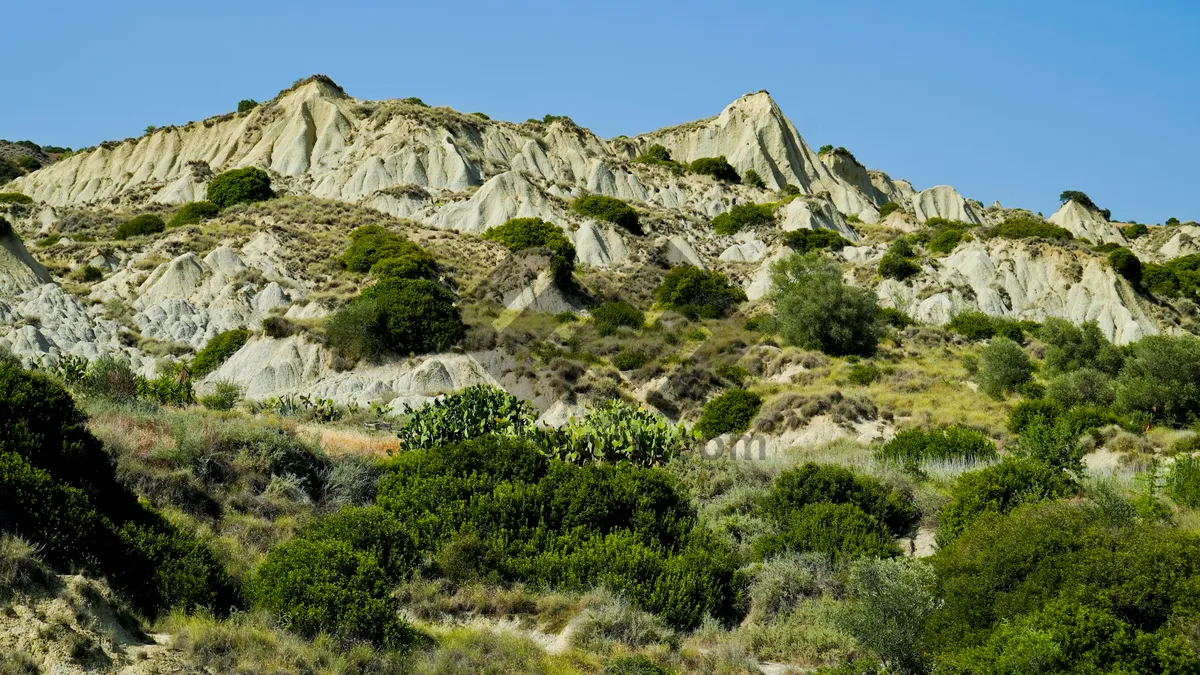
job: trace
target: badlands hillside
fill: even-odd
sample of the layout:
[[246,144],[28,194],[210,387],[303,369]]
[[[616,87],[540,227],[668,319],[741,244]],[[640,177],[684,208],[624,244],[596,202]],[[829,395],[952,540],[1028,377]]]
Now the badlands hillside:
[[1062,207],[1049,215],[972,200],[948,185],[920,186],[864,166],[844,147],[810,147],[765,90],[742,96],[715,116],[631,137],[602,139],[559,114],[517,123],[425,104],[419,98],[359,101],[319,74],[235,112],[81,150],[0,141],[0,673],[828,673],[1200,673],[1200,227],[1196,222],[1118,223],[1087,194],[1051,185]]

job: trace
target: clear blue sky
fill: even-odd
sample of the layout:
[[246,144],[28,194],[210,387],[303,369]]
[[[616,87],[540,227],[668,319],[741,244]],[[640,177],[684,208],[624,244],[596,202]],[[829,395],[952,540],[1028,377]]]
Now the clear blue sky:
[[5,7],[0,137],[79,147],[140,134],[145,126],[183,123],[232,110],[240,98],[268,99],[295,80],[313,73],[327,73],[358,99],[419,96],[429,103],[516,121],[548,113],[565,114],[604,137],[633,134],[714,114],[744,92],[767,88],[811,145],[844,145],[868,166],[911,181],[919,188],[947,182],[972,198],[1051,213],[1062,189],[1081,189],[1119,218],[1158,223],[1171,216],[1200,220],[1200,48],[1200,3],[1192,1],[1100,1],[766,2],[474,2],[234,2],[170,3],[160,2],[23,2]]

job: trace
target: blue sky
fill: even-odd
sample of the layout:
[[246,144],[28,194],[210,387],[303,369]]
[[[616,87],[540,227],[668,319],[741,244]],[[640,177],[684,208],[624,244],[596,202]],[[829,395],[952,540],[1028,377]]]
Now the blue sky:
[[604,137],[637,133],[714,114],[742,93],[767,88],[811,145],[844,145],[868,166],[911,181],[919,188],[947,182],[972,198],[1051,213],[1062,189],[1081,189],[1119,218],[1158,223],[1171,216],[1199,220],[1200,95],[1200,3],[1180,1],[834,2],[534,2],[266,2],[210,0],[203,3],[125,2],[39,2],[6,7],[0,137],[79,147],[140,134],[145,126],[183,123],[232,110],[240,98],[268,99],[295,80],[313,73],[327,73],[358,99],[421,96],[426,102],[518,121],[548,113],[565,114]]

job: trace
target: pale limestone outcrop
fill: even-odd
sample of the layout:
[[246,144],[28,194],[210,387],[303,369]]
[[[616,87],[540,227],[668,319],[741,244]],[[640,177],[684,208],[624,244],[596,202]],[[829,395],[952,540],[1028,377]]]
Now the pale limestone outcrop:
[[983,215],[980,210],[972,203],[963,198],[953,187],[946,185],[939,185],[921,191],[915,194],[912,199],[912,206],[914,214],[918,222],[923,223],[932,218],[941,218],[954,221],[960,221],[978,225],[985,222]]
[[1113,243],[1124,244],[1126,240],[1120,229],[1105,219],[1101,214],[1078,203],[1073,200],[1068,200],[1059,210],[1048,219],[1049,222],[1070,231],[1076,238],[1086,239],[1096,244],[1105,243]]

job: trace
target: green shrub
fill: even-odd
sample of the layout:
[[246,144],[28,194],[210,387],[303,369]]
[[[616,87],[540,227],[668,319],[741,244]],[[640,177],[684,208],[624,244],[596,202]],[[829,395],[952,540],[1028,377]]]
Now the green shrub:
[[187,203],[181,206],[167,223],[167,227],[171,228],[200,223],[206,220],[214,218],[218,215],[220,210],[215,203],[205,201]]
[[878,311],[879,322],[885,325],[900,329],[916,324],[914,320],[900,309],[888,307],[880,307]]
[[1003,515],[1024,504],[1067,496],[1075,492],[1077,486],[1064,471],[1030,459],[1006,458],[1000,463],[978,470],[965,473],[952,485],[950,499],[940,513],[940,526],[937,538],[940,547],[946,546],[975,520],[986,515]]
[[1080,205],[1090,210],[1099,212],[1100,210],[1090,197],[1081,191],[1065,190],[1059,196],[1060,203],[1064,203],[1068,201],[1074,201]]
[[159,216],[152,214],[141,214],[120,225],[116,230],[113,237],[116,240],[125,240],[131,237],[148,235],[162,232],[165,228],[165,224]]
[[736,305],[746,300],[745,293],[720,273],[712,272],[688,265],[673,268],[668,272],[656,293],[656,301],[665,308],[674,310],[693,320],[700,318],[723,318],[732,312]]
[[755,543],[756,558],[764,559],[787,552],[814,552],[826,554],[840,560],[857,558],[861,556],[894,557],[900,555],[900,549],[893,541],[888,529],[878,520],[853,504],[820,502],[808,504],[791,513],[783,520],[779,534],[766,534]]
[[[329,345],[338,356],[351,364],[364,360],[373,363],[378,363],[384,360],[389,350],[381,335],[373,328],[379,322],[379,313],[374,303],[368,302],[352,302],[332,313],[325,319],[324,330]],[[264,321],[264,330],[269,325]]]
[[1177,504],[1189,508],[1200,508],[1200,458],[1187,455],[1178,457],[1167,472],[1165,491]]
[[780,334],[788,343],[808,349],[818,349],[829,354],[870,356],[875,352],[882,329],[879,320],[879,309],[874,292],[845,284],[837,265],[815,253],[803,254],[796,253],[775,263],[772,268],[774,291],[775,318]]
[[[1134,240],[1147,235],[1149,231],[1147,226],[1143,224],[1134,224],[1123,229],[1124,234],[1129,240]],[[1170,219],[1168,219],[1167,225],[1171,225]],[[1178,220],[1176,219],[1174,224],[1178,224]]]
[[1059,318],[1048,318],[1036,332],[1036,336],[1047,344],[1044,356],[1044,366],[1052,373],[1064,373],[1085,368],[1091,368],[1110,375],[1116,375],[1124,365],[1125,355],[1123,350],[1115,346],[1103,335],[1095,321],[1090,321],[1078,326]]
[[920,273],[922,267],[910,258],[906,258],[889,251],[882,258],[878,267],[878,272],[881,277],[902,281],[915,275]]
[[512,252],[533,248],[545,248],[551,251],[553,255],[551,265],[556,279],[561,285],[569,282],[574,268],[576,253],[575,249],[560,227],[537,218],[514,218],[499,226],[491,228],[484,232],[483,238],[503,244]]
[[673,425],[659,415],[644,408],[627,404],[614,399],[602,406],[592,408],[581,418],[573,418],[564,426],[556,430],[540,429],[534,435],[535,442],[546,454],[573,463],[606,462],[623,462],[642,467],[659,466],[678,456],[689,447],[692,439],[682,423]]
[[11,192],[6,193],[0,193],[0,204],[6,203],[15,204],[33,204],[33,199],[21,193]]
[[1127,359],[1116,381],[1116,408],[1126,413],[1140,413],[1149,416],[1155,423],[1180,426],[1192,423],[1200,416],[1200,340],[1190,336],[1153,335],[1144,337],[1131,346],[1132,355]]
[[224,172],[211,179],[206,191],[206,200],[223,209],[238,203],[250,203],[272,199],[273,195],[269,174],[253,166]]
[[825,249],[839,251],[851,243],[834,230],[819,229],[800,229],[785,233],[784,238],[785,244],[795,252],[804,253]]
[[1142,275],[1142,266],[1140,261],[1134,253],[1127,248],[1121,247],[1109,253],[1108,258],[1109,264],[1115,272],[1126,279],[1136,287],[1140,283]]
[[777,477],[769,493],[762,500],[762,510],[777,522],[783,522],[793,513],[810,504],[826,503],[854,505],[886,527],[888,531],[897,536],[910,530],[918,522],[919,514],[909,495],[890,489],[872,477],[859,475],[843,467],[809,462],[801,466],[784,472]]
[[753,169],[747,169],[742,176],[742,183],[750,187],[760,189],[766,189],[766,184],[762,177]]
[[885,218],[892,213],[901,209],[900,205],[892,201],[886,201],[879,209],[879,213],[880,219]]
[[237,112],[242,113],[247,112],[258,106],[258,102],[252,99],[244,99],[238,102]]
[[89,365],[86,373],[79,383],[81,391],[90,396],[101,397],[117,400],[125,400],[137,398],[140,378],[132,369],[128,361],[112,356],[105,355],[95,360]]
[[850,564],[847,586],[852,598],[835,615],[835,623],[868,650],[880,658],[891,672],[916,674],[929,672],[929,646],[926,640],[925,624],[940,603],[935,593],[936,579],[932,569],[923,562],[909,559],[882,559],[862,558]]
[[1046,389],[1046,397],[1056,403],[1064,410],[1079,406],[1090,405],[1109,406],[1115,401],[1115,390],[1112,378],[1106,373],[1090,368],[1084,368],[1062,374],[1050,381]]
[[357,550],[349,543],[335,539],[310,540],[301,536],[271,551],[248,585],[247,593],[254,603],[277,614],[285,627],[311,639],[323,632],[351,640],[365,640],[379,646],[400,647],[413,643],[416,633],[400,618],[398,604],[391,594],[392,584],[377,558],[370,552]]
[[357,552],[365,552],[374,557],[390,579],[396,581],[406,579],[420,561],[415,541],[404,525],[389,512],[377,506],[343,508],[334,513],[316,520],[307,525],[297,536],[312,541],[336,541],[348,544]]
[[986,435],[973,429],[956,425],[928,431],[914,428],[900,432],[875,454],[880,461],[906,465],[917,465],[929,461],[987,462],[995,459],[997,455],[994,445]]
[[407,418],[397,433],[405,449],[434,448],[490,434],[513,436],[525,435],[530,431],[536,418],[531,406],[501,389],[485,385],[476,385],[428,403],[415,410],[406,409]]
[[233,410],[242,398],[242,388],[233,382],[221,381],[215,384],[213,393],[200,398],[199,402],[205,407],[212,410],[223,411]]
[[1007,427],[1012,434],[1020,434],[1025,428],[1036,420],[1041,420],[1053,423],[1062,415],[1065,409],[1061,404],[1054,400],[1038,398],[1019,401],[1010,411]]
[[978,341],[988,339],[995,335],[995,323],[993,317],[978,311],[964,311],[955,314],[947,325],[948,329],[961,335],[972,341]]
[[1071,233],[1067,230],[1049,223],[1025,217],[1016,216],[1005,220],[995,228],[995,236],[1011,239],[1040,238],[1055,240],[1068,240],[1072,238]]
[[721,235],[731,235],[747,228],[773,225],[775,221],[774,210],[772,206],[767,204],[747,204],[734,206],[728,211],[720,214],[713,218],[711,222],[714,232]]
[[[70,277],[72,279],[82,283],[92,283],[103,279],[103,271],[97,267],[90,265],[85,265],[72,270]],[[5,222],[0,225],[0,237],[4,234],[4,229]]]
[[673,161],[669,152],[665,147],[660,144],[653,144],[648,148],[646,152],[639,156],[639,160],[635,161],[642,161],[642,159],[663,162],[668,162]]
[[191,366],[192,375],[198,378],[214,371],[229,358],[243,347],[251,335],[250,331],[246,329],[235,329],[226,331],[211,338],[202,350],[193,358]]
[[979,369],[976,378],[981,390],[995,398],[1000,398],[1032,379],[1033,365],[1028,355],[1020,345],[1005,337],[997,337],[981,350]]
[[734,389],[726,392],[706,403],[695,429],[703,438],[711,438],[724,434],[739,434],[747,430],[762,405],[762,399],[758,394],[740,389]]
[[644,326],[645,318],[642,312],[628,303],[621,301],[610,301],[591,309],[591,316],[598,332],[602,336],[614,335],[621,326],[639,330]]
[[722,155],[718,157],[709,157],[699,158],[691,162],[688,167],[693,173],[709,175],[720,181],[739,183],[741,179],[737,172]]
[[622,371],[634,370],[647,364],[652,359],[644,351],[636,350],[624,349],[613,357],[611,362],[614,367]]
[[436,279],[436,260],[418,245],[378,225],[372,225],[357,228],[350,233],[351,245],[343,256],[343,261],[350,270],[362,273],[369,272],[377,278],[391,277],[411,279]]
[[581,215],[611,222],[635,234],[643,234],[637,211],[620,199],[598,195],[587,195],[572,202],[570,209]]
[[949,222],[937,228],[927,242],[925,247],[931,252],[943,254],[950,254],[960,242],[971,239],[966,231],[969,225],[965,223]]
[[861,361],[852,365],[847,378],[850,383],[860,386],[868,386],[877,380],[881,375],[881,371],[875,364],[870,362]]
[[[453,294],[434,282],[422,279],[407,279],[387,277],[363,291],[350,305],[359,305],[352,317],[365,319],[365,329],[375,340],[374,344],[401,355],[445,351],[460,340],[466,332]],[[342,347],[340,340],[346,338],[336,330],[328,335],[335,350]],[[354,343],[350,342],[348,351],[353,352]]]
[[161,405],[178,407],[182,407],[195,403],[195,397],[191,379],[183,372],[177,370],[173,372],[165,372],[152,379],[137,378],[137,398],[153,401]]

